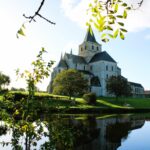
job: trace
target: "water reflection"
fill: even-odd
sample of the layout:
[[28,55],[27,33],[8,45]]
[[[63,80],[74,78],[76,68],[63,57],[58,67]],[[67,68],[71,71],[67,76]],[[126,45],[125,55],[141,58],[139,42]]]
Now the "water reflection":
[[145,119],[142,119],[136,116],[128,115],[116,116],[107,118],[103,118],[98,116],[85,115],[80,116],[74,115],[69,116],[63,115],[42,115],[44,116],[37,115],[38,117],[29,120],[25,120],[19,119],[11,121],[2,120],[0,124],[0,149],[8,149],[21,150],[23,149],[28,150],[32,149],[51,150],[116,150],[120,146],[123,141],[127,139],[131,131],[142,127],[145,123]]

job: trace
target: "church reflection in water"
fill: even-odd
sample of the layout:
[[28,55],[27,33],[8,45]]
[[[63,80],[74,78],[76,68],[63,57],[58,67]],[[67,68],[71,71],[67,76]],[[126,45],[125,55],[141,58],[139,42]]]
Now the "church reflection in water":
[[[0,126],[0,149],[6,148],[10,149],[14,149],[18,148],[28,150],[32,149],[51,150],[116,150],[120,146],[122,141],[128,138],[128,136],[132,130],[140,128],[145,124],[145,120],[138,117],[126,115],[110,117],[108,118],[101,117],[88,115],[79,116],[75,115],[76,116],[50,115],[52,116],[47,116],[37,122],[35,120],[23,126],[19,123],[13,122],[13,126],[9,126],[8,130],[8,126]],[[19,140],[24,138],[24,140],[21,140],[22,142]],[[27,127],[28,124],[28,129]]]
[[[100,119],[96,120],[95,118],[90,118],[89,121],[88,131],[86,135],[86,138],[82,137],[80,142],[78,142],[75,149],[78,150],[115,150],[121,145],[121,141],[127,139],[127,138],[129,134],[132,130],[140,128],[144,125],[145,121],[145,120],[138,119],[134,120],[132,117],[132,119],[129,117],[113,117],[115,118]],[[77,141],[80,140],[79,138]]]

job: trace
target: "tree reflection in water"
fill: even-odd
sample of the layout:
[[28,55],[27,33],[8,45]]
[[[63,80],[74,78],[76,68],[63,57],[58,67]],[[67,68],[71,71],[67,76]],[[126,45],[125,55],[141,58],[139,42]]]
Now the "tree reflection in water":
[[120,146],[122,138],[127,138],[129,131],[133,130],[133,129],[142,127],[144,123],[144,120],[135,119],[128,117],[124,118],[118,117],[109,118],[105,119],[97,119],[93,116],[85,116],[84,119],[79,119],[75,116],[55,115],[44,115],[40,116],[39,114],[31,113],[18,114],[14,116],[4,112],[0,114],[2,120],[0,126],[0,136],[5,136],[9,132],[11,132],[11,141],[0,141],[3,150],[8,144],[14,150],[21,150],[23,149],[28,150],[32,149],[51,150],[97,150],[101,149],[106,150],[115,150]]

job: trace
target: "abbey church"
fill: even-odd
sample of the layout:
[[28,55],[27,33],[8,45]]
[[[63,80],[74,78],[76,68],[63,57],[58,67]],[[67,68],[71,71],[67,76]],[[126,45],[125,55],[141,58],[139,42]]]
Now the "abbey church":
[[[55,78],[57,74],[61,72],[62,70],[67,69],[73,68],[83,73],[88,80],[90,89],[89,87],[90,92],[94,92],[98,96],[110,96],[106,88],[106,80],[111,76],[116,76],[121,75],[121,70],[118,66],[116,61],[105,51],[102,51],[102,45],[97,42],[95,38],[94,34],[91,28],[90,27],[87,31],[84,41],[79,45],[78,55],[73,55],[72,51],[69,53],[65,53],[63,57],[62,55],[58,64],[54,69],[51,75],[51,79],[50,83],[48,87],[48,92],[52,92],[52,88],[51,87],[53,79]],[[132,94],[135,96],[142,96],[144,93],[144,89],[142,85],[138,83],[128,82],[131,84],[132,90]]]

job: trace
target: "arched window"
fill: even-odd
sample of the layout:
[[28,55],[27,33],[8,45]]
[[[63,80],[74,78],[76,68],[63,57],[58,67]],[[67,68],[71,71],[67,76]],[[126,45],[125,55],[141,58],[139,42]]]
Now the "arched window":
[[92,49],[93,51],[94,47],[92,44]]
[[108,65],[106,65],[106,71],[108,71]]
[[108,77],[108,73],[106,76],[107,80],[109,76]]
[[85,69],[85,64],[84,66],[84,71]]
[[92,66],[90,66],[90,70],[92,71]]

